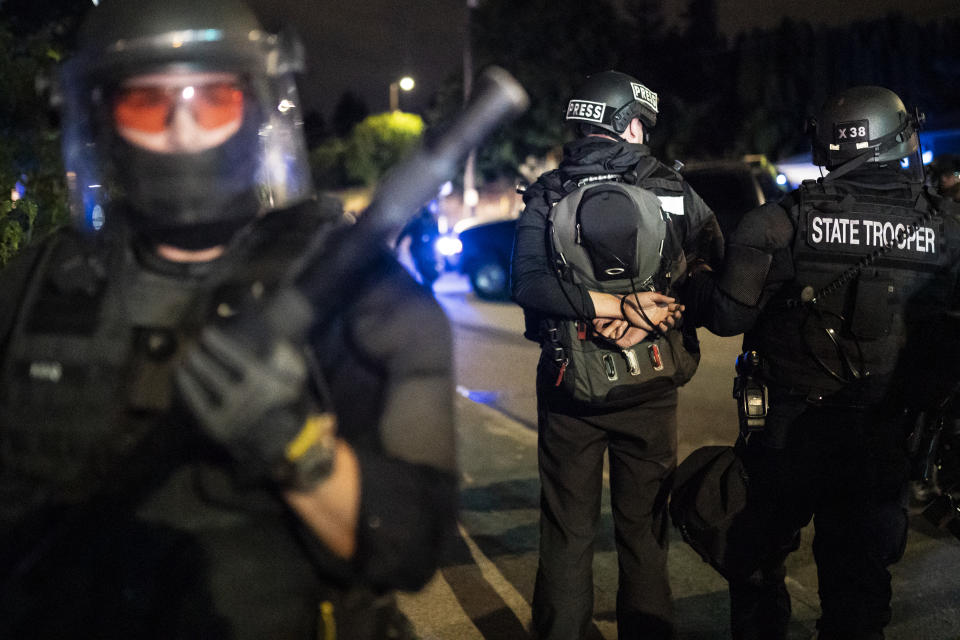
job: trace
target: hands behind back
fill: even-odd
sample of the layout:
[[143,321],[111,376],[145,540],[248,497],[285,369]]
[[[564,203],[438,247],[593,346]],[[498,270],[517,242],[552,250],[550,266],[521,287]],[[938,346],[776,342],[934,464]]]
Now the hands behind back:
[[674,326],[681,316],[684,308],[673,298],[657,292],[647,291],[625,295],[621,300],[621,312],[624,319],[608,318],[597,318],[593,320],[593,326],[597,333],[621,348],[628,348],[640,342],[653,332],[665,331]]

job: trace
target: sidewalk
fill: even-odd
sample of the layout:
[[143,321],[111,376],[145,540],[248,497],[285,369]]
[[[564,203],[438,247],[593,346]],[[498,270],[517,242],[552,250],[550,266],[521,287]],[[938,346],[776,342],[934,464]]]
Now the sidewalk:
[[[420,593],[400,595],[400,605],[424,640],[515,640],[529,637],[530,605],[537,560],[539,482],[536,465],[536,433],[486,406],[458,396],[456,403],[461,475],[461,505],[458,543],[432,581]],[[887,640],[960,640],[960,543],[913,518],[906,558],[894,567],[893,623],[887,630]],[[669,571],[674,594],[679,640],[719,640],[729,638],[728,623],[729,610],[725,582],[672,532]],[[789,558],[787,584],[794,602],[789,640],[810,640],[819,614],[815,568],[810,547],[813,532],[810,526],[803,534],[803,546]],[[605,494],[595,556],[595,624],[602,638],[616,639],[615,604],[617,571],[608,494]]]

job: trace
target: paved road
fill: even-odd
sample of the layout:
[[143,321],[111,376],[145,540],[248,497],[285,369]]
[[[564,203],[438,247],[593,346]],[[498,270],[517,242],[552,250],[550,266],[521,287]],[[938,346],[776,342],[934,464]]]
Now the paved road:
[[[531,379],[537,356],[537,347],[518,338],[523,323],[518,309],[510,304],[479,303],[457,278],[444,277],[437,294],[455,325],[457,374],[461,395],[457,401],[461,481],[460,534],[432,582],[421,593],[401,596],[401,606],[424,640],[509,640],[529,638],[530,606],[536,563],[539,484],[536,469],[535,404]],[[960,640],[960,543],[913,517],[907,555],[894,569],[893,623],[888,629],[887,640]],[[736,340],[718,338],[704,334],[704,358],[696,378],[681,391],[680,456],[703,443],[729,442],[735,428],[735,414],[730,397],[730,369],[739,345]],[[718,640],[730,637],[727,628],[728,604],[724,582],[673,534],[669,565],[681,640]],[[591,640],[616,638],[614,618],[616,568],[609,500],[606,495],[595,559],[595,630]],[[812,528],[806,529],[802,548],[790,557],[788,583],[795,609],[789,639],[809,640],[818,612],[815,569],[810,548]]]

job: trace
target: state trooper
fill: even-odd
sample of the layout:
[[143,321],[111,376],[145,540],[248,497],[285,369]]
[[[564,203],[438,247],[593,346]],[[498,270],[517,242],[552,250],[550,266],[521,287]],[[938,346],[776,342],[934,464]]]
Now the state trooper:
[[816,534],[812,545],[818,570],[822,615],[817,625],[820,640],[879,640],[891,618],[891,578],[888,567],[902,558],[907,536],[908,437],[920,414],[943,401],[957,380],[955,330],[949,312],[956,309],[960,228],[956,208],[923,186],[918,137],[920,115],[909,112],[896,94],[883,87],[859,85],[829,99],[809,126],[814,163],[830,171],[824,178],[806,182],[778,203],[769,203],[745,215],[728,244],[724,267],[718,272],[700,272],[688,282],[688,318],[722,336],[744,332],[744,352],[753,352],[752,379],[765,387],[748,416],[744,460],[749,476],[746,509],[740,522],[730,528],[727,555],[739,563],[728,567],[733,638],[773,640],[786,638],[791,609],[785,582],[784,558],[799,544],[799,532],[813,517]]
[[[0,634],[12,638],[396,638],[409,631],[392,603],[392,589],[417,589],[430,578],[456,518],[450,332],[443,312],[386,251],[371,246],[367,264],[345,298],[319,300],[285,287],[288,315],[267,318],[256,302],[272,297],[314,238],[331,254],[345,232],[339,211],[316,197],[310,182],[294,75],[301,67],[297,45],[265,30],[240,0],[105,0],[92,9],[80,32],[78,53],[62,68],[65,164],[76,224],[27,249],[0,274]],[[322,278],[325,261],[307,263],[306,274]],[[306,336],[285,329],[296,318]]]

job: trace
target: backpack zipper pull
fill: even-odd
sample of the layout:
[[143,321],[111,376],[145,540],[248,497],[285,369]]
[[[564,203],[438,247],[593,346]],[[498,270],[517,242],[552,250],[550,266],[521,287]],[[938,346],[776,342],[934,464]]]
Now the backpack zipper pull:
[[648,355],[655,371],[660,371],[664,369],[664,367],[661,355],[660,350],[657,344],[650,344],[648,347]]
[[622,352],[627,362],[629,373],[633,376],[641,375],[642,371],[636,353],[631,349],[624,349]]
[[586,321],[578,320],[576,325],[577,329],[577,334],[578,340],[583,341],[587,340],[587,333],[588,329]]
[[555,387],[559,387],[561,383],[570,360],[565,358],[562,362],[560,368],[555,384]]

